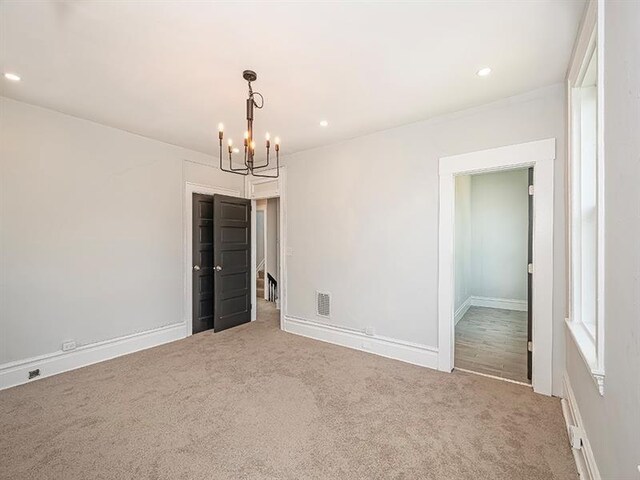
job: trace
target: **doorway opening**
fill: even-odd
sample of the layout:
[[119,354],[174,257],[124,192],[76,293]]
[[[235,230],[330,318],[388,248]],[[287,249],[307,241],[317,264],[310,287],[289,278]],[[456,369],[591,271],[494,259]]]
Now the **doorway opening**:
[[[286,176],[287,170],[285,166],[281,166],[279,178],[268,178],[252,176],[245,177],[245,196],[251,200],[252,206],[252,247],[251,256],[252,284],[252,321],[259,320],[273,321],[279,324],[279,328],[283,329],[284,317],[287,306],[287,256],[292,253],[287,252],[286,219]],[[262,210],[264,226],[262,231],[264,258],[259,259],[258,248],[258,214]]]
[[556,142],[554,138],[545,139],[439,158],[438,281],[438,369],[450,373],[454,367],[455,343],[455,184],[456,176],[494,172],[512,169],[533,167],[535,189],[532,196],[533,206],[532,268],[530,297],[532,318],[531,323],[531,383],[535,392],[547,395],[552,395],[554,381],[552,363],[554,316],[553,306],[554,252],[553,228],[554,220],[554,161],[556,157]]
[[531,291],[533,232],[533,167],[455,176],[455,276],[455,347],[454,368],[529,384],[531,380],[532,360],[531,350],[532,318]]
[[262,300],[273,303],[276,309],[280,308],[280,298],[278,284],[280,273],[280,197],[272,197],[256,200],[256,295],[258,303]]

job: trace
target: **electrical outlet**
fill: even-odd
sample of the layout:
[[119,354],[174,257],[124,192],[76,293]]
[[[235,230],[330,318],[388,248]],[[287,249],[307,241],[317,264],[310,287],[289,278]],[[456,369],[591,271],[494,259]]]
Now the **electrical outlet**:
[[583,445],[583,441],[584,433],[579,427],[573,425],[569,425],[569,438],[572,448],[577,449],[581,449]]
[[76,342],[72,340],[68,341],[66,341],[62,343],[62,351],[67,351],[74,350],[76,347]]
[[34,369],[36,370],[29,371],[28,375],[28,379],[32,379],[39,376],[40,374],[40,370],[38,369]]

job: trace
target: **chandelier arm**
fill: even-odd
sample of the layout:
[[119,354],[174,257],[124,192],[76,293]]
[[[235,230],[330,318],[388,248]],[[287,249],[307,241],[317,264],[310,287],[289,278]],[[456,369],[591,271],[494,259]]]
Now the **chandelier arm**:
[[245,169],[240,169],[236,170],[231,167],[231,153],[229,156],[231,170],[227,169],[223,167],[222,140],[222,132],[220,132],[219,137],[219,160],[220,170],[229,173],[237,174],[245,176],[249,174],[248,168],[245,174]]
[[278,178],[279,176],[279,149],[276,149],[276,174],[274,175],[266,175],[258,173],[252,170],[252,175],[257,177],[266,178]]
[[234,168],[232,164],[232,154],[233,153],[229,152],[229,166],[230,170],[224,170],[227,171],[231,171],[235,173],[238,172],[242,172],[243,175],[247,175],[248,173],[248,169],[246,168]]
[[270,163],[270,153],[268,148],[267,150],[266,163],[263,165],[254,165],[254,169],[266,168]]

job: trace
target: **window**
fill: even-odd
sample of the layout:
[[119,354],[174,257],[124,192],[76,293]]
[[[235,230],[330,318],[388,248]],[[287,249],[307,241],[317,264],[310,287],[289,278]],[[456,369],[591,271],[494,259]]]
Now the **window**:
[[596,341],[596,318],[597,236],[597,59],[597,49],[593,50],[585,75],[580,84],[573,88],[573,94],[576,123],[576,151],[573,156],[574,162],[574,178],[578,181],[574,183],[575,203],[574,219],[576,242],[573,259],[576,272],[574,279],[574,306],[575,318],[583,323],[589,334]]
[[[570,116],[569,129],[570,148],[569,153],[569,176],[568,183],[570,212],[569,235],[570,241],[569,250],[570,266],[568,327],[601,393],[604,387],[604,328],[603,261],[604,257],[603,178],[602,112],[601,57],[597,44],[596,17],[594,13],[583,26],[569,73],[568,94]],[[591,18],[591,28],[587,22]]]

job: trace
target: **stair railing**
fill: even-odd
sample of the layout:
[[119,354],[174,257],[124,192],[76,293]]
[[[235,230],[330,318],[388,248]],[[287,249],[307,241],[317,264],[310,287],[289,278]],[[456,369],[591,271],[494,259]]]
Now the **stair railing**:
[[277,281],[276,280],[271,274],[267,273],[268,285],[268,300],[272,302],[275,302],[278,297]]

